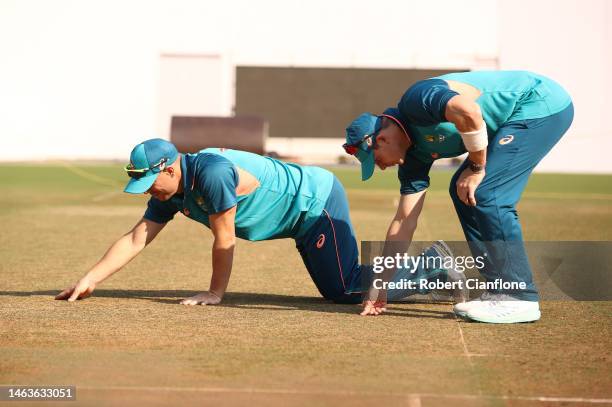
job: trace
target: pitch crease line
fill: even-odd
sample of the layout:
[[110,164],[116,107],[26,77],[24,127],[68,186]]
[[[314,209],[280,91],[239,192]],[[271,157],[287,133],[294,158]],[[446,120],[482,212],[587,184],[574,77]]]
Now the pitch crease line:
[[[425,399],[426,398],[461,399],[477,399],[510,400],[537,401],[575,403],[608,404],[612,403],[612,398],[561,397],[545,396],[515,396],[493,395],[457,394],[410,393],[380,392],[336,391],[313,391],[290,389],[274,389],[211,387],[158,387],[136,386],[132,387],[126,386],[76,386],[78,390],[106,391],[110,390],[127,391],[165,391],[184,392],[223,393],[259,393],[263,394],[312,395],[364,396],[381,396]],[[17,386],[14,384],[10,385],[2,384],[0,386]]]

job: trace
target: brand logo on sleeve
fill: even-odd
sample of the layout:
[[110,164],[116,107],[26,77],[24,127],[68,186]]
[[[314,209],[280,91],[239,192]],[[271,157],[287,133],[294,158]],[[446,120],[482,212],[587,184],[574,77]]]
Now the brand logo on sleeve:
[[193,194],[192,197],[195,202],[199,208],[206,212],[208,212],[208,207],[204,198],[200,196],[197,194]]
[[325,235],[323,234],[322,233],[319,237],[318,242],[317,240],[316,245],[317,249],[321,249],[323,246],[325,242]]
[[514,139],[514,135],[509,135],[500,139],[499,142],[500,145],[505,145],[511,143]]

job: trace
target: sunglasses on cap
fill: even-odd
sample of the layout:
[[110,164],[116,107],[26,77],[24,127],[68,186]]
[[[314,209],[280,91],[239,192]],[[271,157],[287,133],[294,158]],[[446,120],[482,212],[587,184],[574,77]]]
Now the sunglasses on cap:
[[163,158],[160,162],[148,168],[140,169],[136,169],[132,163],[128,164],[124,167],[124,169],[128,175],[130,177],[134,179],[139,179],[143,177],[147,172],[156,168],[158,168],[165,164],[168,160],[167,158]]
[[347,154],[351,155],[355,155],[358,151],[362,143],[366,142],[371,139],[372,141],[371,146],[370,144],[370,149],[376,149],[376,142],[374,138],[380,132],[381,128],[378,128],[374,133],[369,135],[365,135],[361,140],[355,143],[351,144],[346,143],[342,146]]

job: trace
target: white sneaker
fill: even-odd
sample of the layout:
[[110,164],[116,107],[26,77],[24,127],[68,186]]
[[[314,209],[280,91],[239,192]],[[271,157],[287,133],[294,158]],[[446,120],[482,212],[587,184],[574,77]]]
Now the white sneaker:
[[454,305],[453,310],[455,314],[461,317],[466,317],[469,310],[479,305],[480,302],[484,301],[488,301],[492,299],[493,294],[486,291],[481,294],[481,296],[472,300],[465,302],[458,303]]
[[454,307],[465,304],[474,303],[466,308],[465,317],[475,321],[490,323],[512,323],[531,322],[539,320],[541,316],[538,301],[528,301],[518,300],[506,295],[500,294],[489,294],[487,300],[472,301],[462,304],[458,304]]

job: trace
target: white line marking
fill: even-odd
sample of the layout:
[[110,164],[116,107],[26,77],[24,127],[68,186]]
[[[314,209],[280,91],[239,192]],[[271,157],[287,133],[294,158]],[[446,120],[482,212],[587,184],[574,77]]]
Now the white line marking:
[[410,407],[422,407],[421,400],[420,396],[412,394],[408,396],[407,402],[407,406]]
[[482,357],[501,358],[510,358],[513,356],[509,355],[505,355],[501,354],[496,355],[484,354],[472,353],[468,353],[467,356],[474,357]]
[[468,359],[468,362],[472,371],[477,378],[478,394],[482,396],[482,387],[480,379],[476,373],[476,369],[474,363],[472,359],[473,354],[468,351],[467,345],[462,331],[460,319],[457,317],[456,319],[460,337],[464,352],[464,356]]
[[464,357],[465,355],[468,359],[471,365],[473,365],[472,361],[471,360],[471,356],[472,354],[468,351],[467,347],[462,330],[461,326],[459,323],[457,324],[460,336],[460,337],[464,352]]
[[[421,399],[466,399],[515,400],[566,403],[612,404],[612,398],[565,397],[541,396],[517,396],[495,395],[453,394],[411,393],[343,391],[312,391],[292,389],[239,388],[215,387],[160,387],[138,386],[131,387],[127,386],[77,386],[77,390],[102,391],[134,391],[177,392],[225,393],[245,393],[260,394],[283,395],[318,395],[341,396],[381,396],[414,399],[419,399],[419,404]],[[15,384],[0,384],[0,386],[15,386]]]
[[116,181],[105,178],[89,172],[77,167],[70,163],[66,162],[59,162],[63,167],[74,174],[80,177],[99,184],[107,186],[116,187],[119,185]]
[[99,202],[107,199],[113,197],[122,193],[122,191],[118,190],[120,191],[112,191],[104,193],[101,194],[96,196],[91,199],[92,202]]

